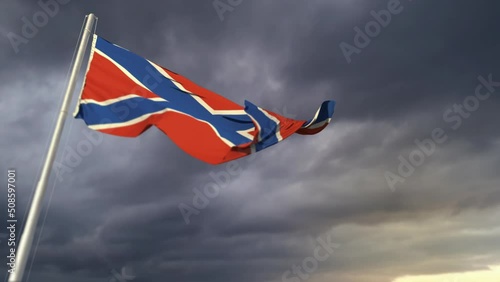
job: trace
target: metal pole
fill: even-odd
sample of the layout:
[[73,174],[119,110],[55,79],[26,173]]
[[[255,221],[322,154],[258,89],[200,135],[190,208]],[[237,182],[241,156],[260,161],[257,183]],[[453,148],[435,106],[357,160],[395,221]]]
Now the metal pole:
[[62,105],[58,117],[51,141],[43,167],[30,207],[28,211],[28,216],[21,236],[16,256],[16,265],[13,272],[9,277],[9,282],[21,282],[24,274],[25,269],[31,249],[35,233],[38,220],[41,210],[44,196],[52,167],[54,161],[70,103],[75,86],[77,78],[84,56],[89,38],[92,33],[92,28],[96,18],[93,14],[89,14],[86,18],[86,22],[78,48],[77,54],[71,70],[70,76]]

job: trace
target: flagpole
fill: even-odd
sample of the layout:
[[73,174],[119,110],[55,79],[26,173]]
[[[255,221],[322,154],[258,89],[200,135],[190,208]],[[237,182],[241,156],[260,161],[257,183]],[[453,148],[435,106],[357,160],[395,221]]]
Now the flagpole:
[[35,233],[38,220],[42,207],[42,203],[52,167],[54,161],[70,103],[80,69],[86,49],[89,38],[92,33],[92,28],[96,19],[95,15],[91,13],[85,17],[86,22],[78,48],[75,60],[72,67],[67,87],[50,144],[42,170],[30,207],[28,211],[28,216],[20,240],[16,256],[16,264],[12,273],[10,274],[8,282],[21,282],[24,274],[25,269],[31,249]]

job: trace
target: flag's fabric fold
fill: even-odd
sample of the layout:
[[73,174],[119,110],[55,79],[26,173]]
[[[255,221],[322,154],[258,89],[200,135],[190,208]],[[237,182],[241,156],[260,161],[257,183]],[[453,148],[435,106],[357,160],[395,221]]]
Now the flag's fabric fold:
[[175,144],[192,156],[208,163],[217,164],[233,160],[264,149],[281,141],[294,133],[303,134],[316,134],[325,128],[330,121],[334,111],[335,101],[325,101],[310,121],[291,119],[258,107],[247,101],[243,107],[211,91],[199,86],[183,76],[160,66],[102,38],[94,35],[89,64],[86,74],[83,88],[75,110],[74,117],[83,119],[90,128],[101,132],[124,137],[135,137],[154,125],[171,138]]

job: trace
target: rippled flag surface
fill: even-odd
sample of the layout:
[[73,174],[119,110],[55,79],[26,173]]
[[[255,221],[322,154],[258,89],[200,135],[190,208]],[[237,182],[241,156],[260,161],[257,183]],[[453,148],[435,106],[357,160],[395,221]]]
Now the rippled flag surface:
[[89,63],[83,88],[74,115],[77,118],[83,119],[90,128],[108,134],[127,137],[135,137],[154,125],[172,139],[175,144],[192,156],[208,163],[217,164],[233,160],[264,149],[281,141],[294,133],[306,135],[318,133],[328,125],[334,112],[335,101],[324,101],[312,119],[308,121],[291,119],[261,108],[247,101],[241,106],[211,91],[197,85],[188,79],[174,72],[156,64],[100,37],[94,35]]

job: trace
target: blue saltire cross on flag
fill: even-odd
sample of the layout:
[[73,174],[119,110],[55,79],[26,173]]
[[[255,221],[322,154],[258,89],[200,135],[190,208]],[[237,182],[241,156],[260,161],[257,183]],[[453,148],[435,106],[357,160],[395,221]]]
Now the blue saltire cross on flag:
[[83,87],[74,116],[83,119],[91,129],[110,134],[127,137],[136,137],[153,125],[165,133],[183,150],[194,157],[212,164],[217,164],[230,161],[264,149],[281,141],[294,133],[306,135],[318,133],[326,127],[332,118],[335,101],[324,101],[313,118],[309,121],[290,119],[256,106],[246,100],[243,107],[211,91],[197,85],[181,75],[156,64],[102,38],[94,35],[89,63]]

